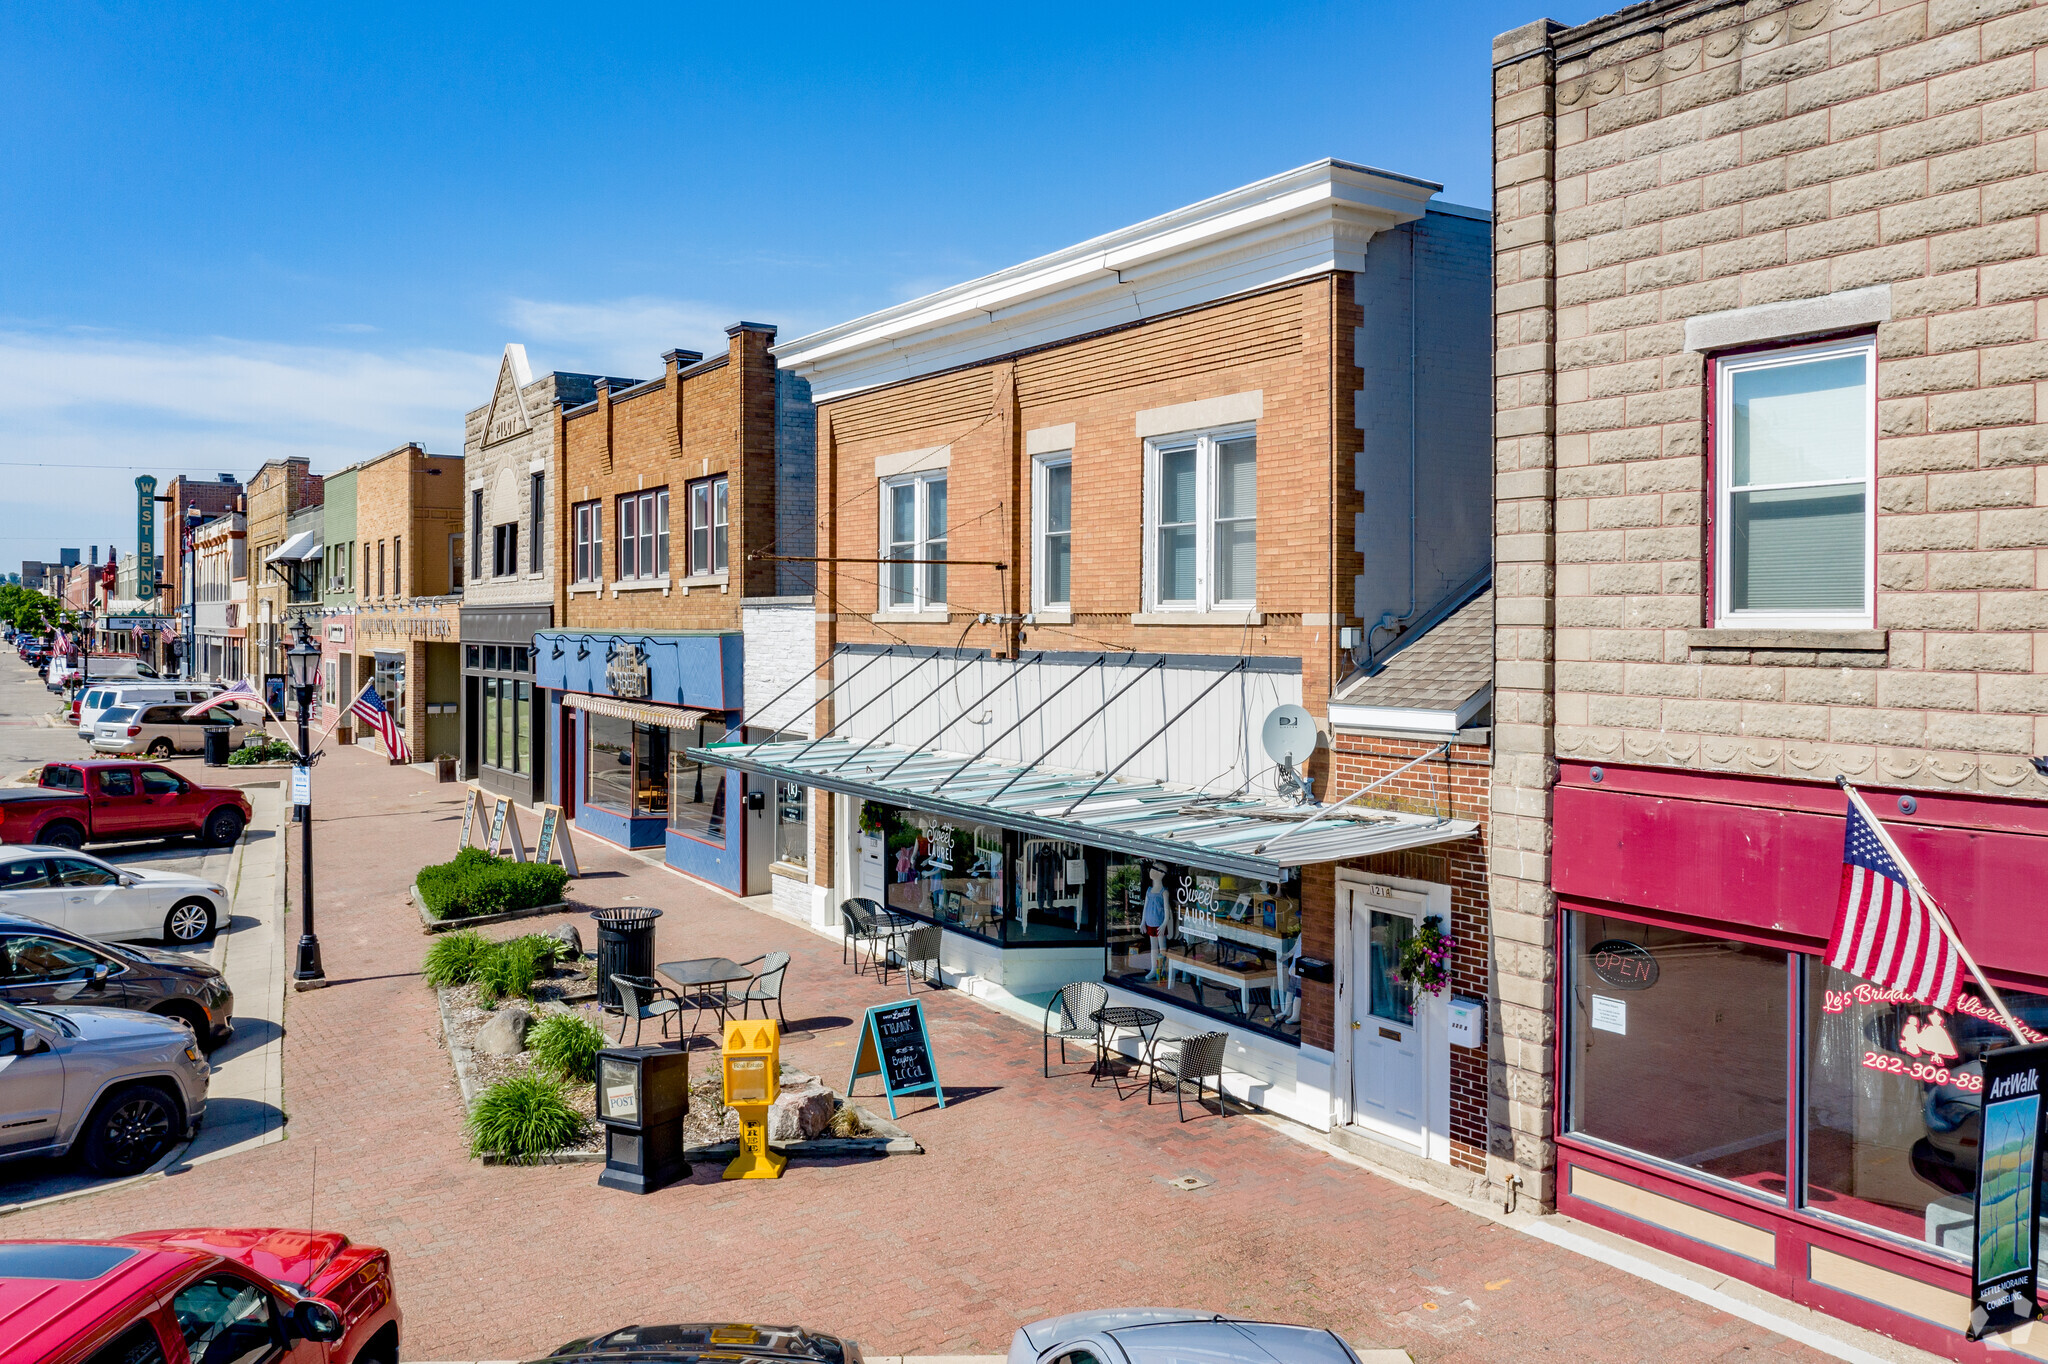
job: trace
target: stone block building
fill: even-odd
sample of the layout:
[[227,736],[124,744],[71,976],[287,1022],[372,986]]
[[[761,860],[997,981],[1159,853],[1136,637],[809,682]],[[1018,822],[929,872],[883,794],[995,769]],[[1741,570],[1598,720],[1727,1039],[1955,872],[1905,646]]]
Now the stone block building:
[[2017,0],[1652,1],[1573,28],[1539,21],[1495,40],[1495,522],[1497,650],[1491,911],[1503,1029],[1495,1062],[1494,1173],[1557,1207],[1956,1358],[1984,1354],[1965,1339],[1982,1054],[2007,1040],[1976,984],[1953,1015],[1919,1008],[1826,966],[1843,854],[1847,781],[1859,788],[2025,1026],[2048,1029],[2048,944],[2014,923],[2014,902],[2048,862],[2048,633],[2048,244],[2046,11]]

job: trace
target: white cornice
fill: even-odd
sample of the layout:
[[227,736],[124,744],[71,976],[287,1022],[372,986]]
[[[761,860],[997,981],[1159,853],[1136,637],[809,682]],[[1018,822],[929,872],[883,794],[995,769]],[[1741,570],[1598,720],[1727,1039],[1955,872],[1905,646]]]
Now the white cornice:
[[1153,316],[1333,269],[1361,270],[1367,242],[1377,233],[1421,217],[1439,184],[1327,158],[981,278],[775,346],[776,362],[809,380],[816,401]]

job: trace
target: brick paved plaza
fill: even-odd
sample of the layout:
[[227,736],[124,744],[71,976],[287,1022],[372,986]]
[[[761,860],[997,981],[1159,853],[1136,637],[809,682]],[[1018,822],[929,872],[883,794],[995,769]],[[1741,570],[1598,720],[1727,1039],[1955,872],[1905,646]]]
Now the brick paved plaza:
[[[331,988],[288,998],[284,1055],[288,1140],[158,1180],[9,1218],[7,1236],[91,1236],[150,1226],[318,1223],[393,1251],[413,1359],[534,1357],[579,1334],[636,1321],[743,1319],[793,1322],[853,1336],[873,1355],[1003,1352],[1017,1324],[1063,1311],[1115,1305],[1187,1306],[1328,1325],[1361,1347],[1407,1347],[1417,1360],[1701,1360],[1816,1357],[1760,1328],[1354,1167],[1243,1116],[1175,1124],[1173,1111],[1091,1088],[1081,1066],[1043,1080],[1035,1032],[953,992],[925,997],[948,1108],[912,1099],[903,1122],[930,1154],[832,1166],[795,1166],[780,1183],[722,1184],[714,1167],[645,1199],[597,1189],[595,1167],[486,1168],[466,1158],[459,1101],[419,962],[426,945],[404,891],[418,865],[453,854],[462,791],[358,750],[331,752],[316,774],[318,921]],[[752,955],[790,950],[788,1059],[843,1086],[855,1020],[866,1005],[901,994],[843,968],[835,945],[586,838],[578,842],[586,875],[571,891],[590,906],[637,900],[662,907],[658,956]],[[1190,1172],[1215,1182],[1190,1194],[1164,1182]]]

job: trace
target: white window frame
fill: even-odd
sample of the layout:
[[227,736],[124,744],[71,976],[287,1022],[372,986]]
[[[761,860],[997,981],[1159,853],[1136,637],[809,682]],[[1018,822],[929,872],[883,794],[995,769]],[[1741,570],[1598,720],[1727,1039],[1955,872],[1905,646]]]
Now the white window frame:
[[[1033,461],[1032,512],[1032,598],[1034,610],[1071,609],[1072,585],[1072,452],[1068,450],[1035,456]],[[1065,532],[1069,542],[1069,576],[1067,597],[1057,601],[1046,596],[1047,572],[1047,520],[1049,471],[1064,466],[1069,472],[1069,529]]]
[[[1214,598],[1214,567],[1217,448],[1221,442],[1251,437],[1255,442],[1254,464],[1257,469],[1256,422],[1146,438],[1144,457],[1143,582],[1145,609],[1148,613],[1187,613],[1240,612],[1256,610],[1257,572],[1254,568],[1253,598],[1225,600]],[[1159,592],[1158,540],[1161,454],[1193,444],[1197,450],[1196,565],[1196,592],[1193,600],[1162,601]]]
[[[1872,335],[1859,338],[1717,358],[1714,365],[1713,506],[1713,625],[1718,628],[1767,629],[1872,629],[1875,611],[1877,492],[1876,453],[1876,340]],[[1738,373],[1858,354],[1865,360],[1866,402],[1861,406],[1865,424],[1862,466],[1865,495],[1864,562],[1864,603],[1861,611],[1731,611],[1730,505],[1733,491],[1733,379]],[[1823,486],[1840,482],[1828,480],[1811,484],[1745,485],[1765,488]]]
[[[621,494],[616,498],[617,537],[619,548],[615,557],[615,582],[640,582],[665,580],[669,577],[668,514],[668,489],[664,487]],[[630,539],[634,563],[632,571],[626,573],[624,562]],[[630,511],[632,524],[629,532],[627,523]]]
[[[722,473],[686,483],[687,514],[689,519],[687,534],[685,571],[687,576],[701,578],[723,575],[729,573],[729,475]],[[704,551],[700,556],[698,542],[700,533],[705,539]],[[701,509],[708,518],[700,523],[697,515]],[[700,509],[699,492],[703,493],[703,504]]]
[[572,581],[580,584],[604,582],[602,554],[603,546],[602,521],[603,499],[592,499],[575,504],[572,509],[571,573],[575,574],[580,566],[591,570],[585,575],[572,577]]
[[[878,521],[880,559],[890,560],[893,538],[890,520],[893,504],[892,490],[909,485],[915,488],[912,508],[913,530],[909,541],[912,560],[929,560],[931,540],[925,535],[931,485],[948,483],[949,469],[941,468],[881,479]],[[928,597],[930,565],[919,563],[913,568],[911,601],[893,602],[889,584],[890,564],[879,564],[879,609],[882,613],[940,611],[946,610],[947,602]],[[948,495],[948,522],[945,542],[950,558],[951,501]],[[950,561],[947,568],[947,588],[950,595]]]

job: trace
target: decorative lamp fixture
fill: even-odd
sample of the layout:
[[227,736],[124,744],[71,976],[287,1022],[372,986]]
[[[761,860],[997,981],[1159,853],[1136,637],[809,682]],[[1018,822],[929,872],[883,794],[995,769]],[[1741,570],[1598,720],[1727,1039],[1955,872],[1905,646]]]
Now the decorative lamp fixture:
[[311,637],[310,627],[302,615],[295,624],[296,644],[285,655],[289,685],[305,693],[318,685],[321,663],[321,648]]

